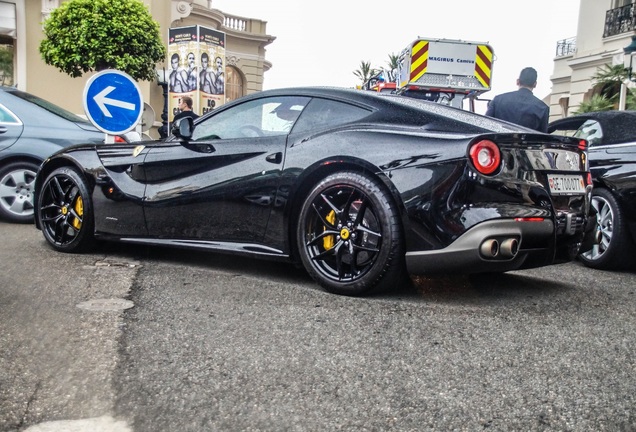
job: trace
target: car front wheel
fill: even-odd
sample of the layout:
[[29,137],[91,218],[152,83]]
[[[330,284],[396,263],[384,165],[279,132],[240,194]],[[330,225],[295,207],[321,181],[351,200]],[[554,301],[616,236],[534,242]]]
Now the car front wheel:
[[339,172],[326,177],[311,190],[300,211],[297,230],[297,244],[301,260],[308,273],[326,290],[333,293],[347,295],[360,295],[397,285],[405,275],[403,243],[401,225],[397,209],[391,196],[376,180],[356,172]]
[[600,235],[600,242],[587,251],[580,253],[579,258],[588,267],[608,270],[628,267],[633,259],[632,251],[633,247],[626,223],[624,212],[615,197],[607,189],[595,188],[593,192],[592,204],[596,211],[596,228]]
[[10,163],[0,169],[0,216],[7,221],[17,223],[32,223],[34,213],[33,192],[34,182],[38,168],[35,163],[23,161]]
[[55,170],[47,177],[38,196],[37,215],[40,226],[46,240],[54,249],[64,252],[80,252],[89,249],[94,243],[92,202],[89,191],[83,178],[74,168],[63,167]]

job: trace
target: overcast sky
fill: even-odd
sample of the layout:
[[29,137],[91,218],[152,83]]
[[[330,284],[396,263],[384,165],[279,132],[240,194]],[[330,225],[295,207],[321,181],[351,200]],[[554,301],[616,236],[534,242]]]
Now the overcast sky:
[[352,71],[359,69],[360,61],[370,61],[373,67],[386,66],[389,54],[399,52],[418,37],[456,39],[490,43],[495,54],[492,76],[492,89],[481,97],[491,98],[498,94],[516,89],[516,80],[522,67],[531,66],[538,70],[538,82],[535,95],[542,98],[550,93],[553,64],[557,41],[576,36],[579,0],[535,0],[531,3],[508,0],[470,0],[436,1],[428,0],[387,2],[352,0],[323,0],[319,2],[307,2],[300,0],[212,0],[212,7],[230,14],[267,21],[267,34],[277,37],[275,41],[266,47],[266,58],[274,65],[264,76],[264,89],[304,85],[320,85],[352,87],[359,83]]

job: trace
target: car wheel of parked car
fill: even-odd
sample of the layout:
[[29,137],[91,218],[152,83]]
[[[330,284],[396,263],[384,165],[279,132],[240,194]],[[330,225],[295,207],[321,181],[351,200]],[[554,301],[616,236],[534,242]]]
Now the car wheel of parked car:
[[0,169],[0,215],[7,221],[19,223],[29,223],[33,222],[33,200],[34,182],[39,165],[29,162],[24,161],[10,163]]
[[403,243],[399,214],[391,196],[374,180],[364,175],[352,172],[340,172],[328,176],[317,184],[309,194],[300,211],[297,234],[297,245],[304,267],[315,280],[329,292],[347,295],[361,295],[399,283],[404,272]]
[[79,252],[89,249],[94,243],[93,225],[94,227],[92,203],[88,189],[83,178],[74,168],[62,167],[55,170],[47,177],[42,186],[37,205],[38,212],[37,217],[46,240],[57,250],[65,252]]
[[592,203],[597,212],[597,229],[600,233],[600,243],[595,245],[588,251],[583,252],[578,256],[586,266],[599,269],[608,269],[623,268],[629,265],[629,261],[634,259],[631,253],[633,246],[627,229],[623,211],[614,196],[607,189],[599,188],[595,188],[593,192]]

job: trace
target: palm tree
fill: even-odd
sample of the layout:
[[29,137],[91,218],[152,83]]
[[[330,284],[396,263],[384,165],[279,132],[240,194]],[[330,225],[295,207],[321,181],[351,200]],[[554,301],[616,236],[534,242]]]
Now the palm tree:
[[578,114],[590,112],[603,111],[607,111],[614,110],[615,106],[613,100],[601,94],[597,94],[592,96],[589,100],[581,102],[577,110],[572,114]]
[[358,70],[353,71],[353,74],[360,79],[362,85],[370,78],[377,74],[378,71],[374,68],[372,68],[370,62],[361,61],[360,66]]
[[599,90],[599,94],[610,100],[615,100],[620,93],[622,83],[628,79],[629,74],[629,70],[622,65],[604,65],[598,68],[596,73],[592,76],[592,80],[596,82],[596,84],[600,86]]
[[[622,84],[628,81],[629,77],[629,69],[624,66],[620,65],[604,65],[598,68],[596,73],[592,76],[592,80],[596,83],[596,95],[589,100],[582,103],[579,107],[577,113],[596,111],[603,111],[617,109]],[[636,95],[633,89],[628,88],[626,98],[625,109],[632,110],[636,109]]]
[[389,82],[397,82],[397,70],[399,63],[399,55],[394,53],[390,53],[392,54],[389,54],[389,61],[387,62],[388,70],[388,77]]

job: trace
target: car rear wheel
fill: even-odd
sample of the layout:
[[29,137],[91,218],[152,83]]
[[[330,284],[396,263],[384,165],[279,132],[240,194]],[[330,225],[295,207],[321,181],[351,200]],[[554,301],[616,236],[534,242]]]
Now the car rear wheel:
[[353,172],[340,172],[327,176],[311,190],[300,211],[297,232],[297,244],[300,257],[305,269],[323,288],[332,293],[348,295],[361,295],[400,284],[405,275],[404,254],[401,225],[397,209],[391,196],[372,178]]
[[7,221],[18,223],[32,223],[34,212],[33,193],[34,181],[39,166],[31,162],[22,161],[8,164],[0,170],[0,216]]
[[63,167],[55,170],[45,180],[38,198],[37,213],[39,223],[45,238],[54,249],[64,252],[80,252],[88,249],[94,244],[94,235],[93,230],[94,224],[91,197],[84,179],[74,168]]
[[588,251],[583,252],[578,256],[586,266],[599,269],[615,269],[628,267],[633,259],[632,251],[633,247],[627,227],[623,211],[615,198],[610,191],[600,188],[595,188],[593,192],[592,203],[597,213],[596,218],[597,230],[600,234],[600,243],[596,244]]

